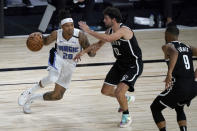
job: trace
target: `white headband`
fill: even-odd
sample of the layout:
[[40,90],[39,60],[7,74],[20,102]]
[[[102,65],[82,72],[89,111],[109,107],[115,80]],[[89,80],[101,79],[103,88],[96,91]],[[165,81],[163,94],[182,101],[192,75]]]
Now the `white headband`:
[[61,25],[65,25],[63,24],[71,22],[73,23],[73,19],[71,18],[66,18],[62,20],[61,21]]

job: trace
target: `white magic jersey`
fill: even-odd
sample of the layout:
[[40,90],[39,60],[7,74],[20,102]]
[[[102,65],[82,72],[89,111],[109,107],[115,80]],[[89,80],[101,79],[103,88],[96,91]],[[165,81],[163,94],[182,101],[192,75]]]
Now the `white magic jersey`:
[[57,30],[57,54],[62,58],[65,60],[66,60],[70,63],[73,63],[74,62],[73,59],[78,52],[80,52],[81,48],[80,44],[79,43],[79,34],[80,30],[78,29],[77,29],[74,28],[73,38],[72,36],[68,41],[65,39],[64,39],[62,34],[63,30],[61,29]]
[[62,29],[58,29],[60,30],[57,30],[57,42],[56,40],[57,46],[57,53],[56,51],[54,58],[54,62],[52,66],[49,61],[49,66],[48,68],[50,81],[54,82],[67,89],[69,88],[69,85],[71,81],[72,74],[76,67],[76,63],[73,59],[78,52],[80,52],[81,48],[78,38],[79,36],[79,31],[81,30],[75,29],[74,30],[73,37],[71,37],[67,42],[67,40],[63,38],[62,34],[63,30]]

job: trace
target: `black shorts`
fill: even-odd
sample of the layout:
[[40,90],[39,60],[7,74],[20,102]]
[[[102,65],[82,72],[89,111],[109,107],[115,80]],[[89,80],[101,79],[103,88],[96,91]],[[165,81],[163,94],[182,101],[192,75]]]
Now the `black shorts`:
[[131,65],[122,63],[118,61],[116,61],[113,66],[108,73],[105,79],[105,82],[103,83],[110,85],[115,86],[119,84],[121,82],[122,82],[128,85],[129,86],[129,90],[127,91],[133,92],[134,90],[134,85],[137,79],[141,74],[143,70],[143,65],[142,61],[138,61],[137,60],[136,65]]
[[175,80],[174,84],[172,88],[167,89],[158,95],[156,99],[153,101],[159,103],[165,106],[166,107],[173,109],[177,106],[184,106],[186,104],[188,107],[190,104],[192,99],[196,96],[197,92],[197,82],[194,81],[194,79],[175,79]]

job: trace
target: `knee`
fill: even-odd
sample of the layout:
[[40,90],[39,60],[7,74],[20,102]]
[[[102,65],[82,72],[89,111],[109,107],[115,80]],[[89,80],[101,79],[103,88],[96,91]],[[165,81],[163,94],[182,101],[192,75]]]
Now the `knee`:
[[108,89],[104,88],[102,88],[101,91],[102,94],[105,95],[109,95],[110,94]]

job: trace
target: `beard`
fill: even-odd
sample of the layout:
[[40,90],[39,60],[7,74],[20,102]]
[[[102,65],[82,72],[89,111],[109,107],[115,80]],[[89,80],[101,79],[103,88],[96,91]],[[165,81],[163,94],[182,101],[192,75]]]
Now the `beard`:
[[108,24],[105,24],[106,29],[107,28],[111,28],[112,27],[112,23]]

